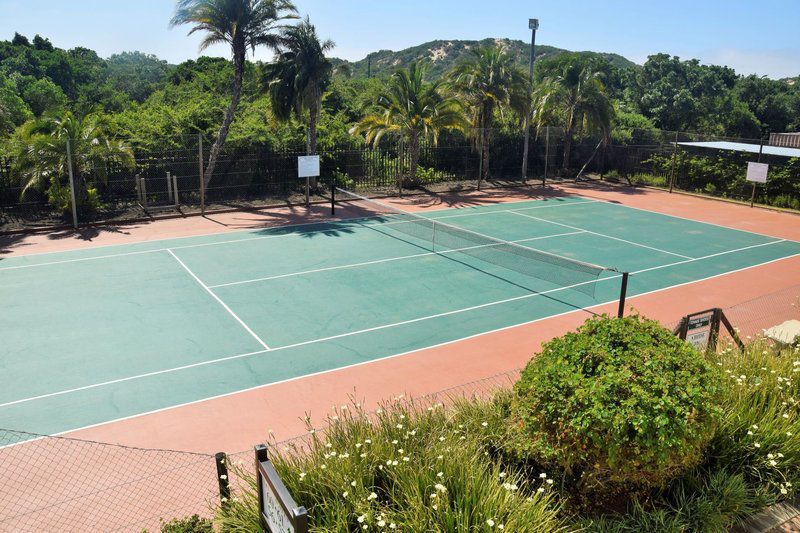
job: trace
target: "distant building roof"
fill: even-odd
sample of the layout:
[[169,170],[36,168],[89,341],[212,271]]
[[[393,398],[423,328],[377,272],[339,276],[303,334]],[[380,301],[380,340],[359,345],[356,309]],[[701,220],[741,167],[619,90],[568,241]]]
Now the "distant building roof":
[[[758,154],[761,148],[760,144],[752,144],[722,141],[715,141],[711,142],[679,142],[678,145],[682,146],[721,150]],[[794,148],[764,145],[763,150],[764,155],[776,156],[793,158],[795,157],[800,158],[800,148]]]

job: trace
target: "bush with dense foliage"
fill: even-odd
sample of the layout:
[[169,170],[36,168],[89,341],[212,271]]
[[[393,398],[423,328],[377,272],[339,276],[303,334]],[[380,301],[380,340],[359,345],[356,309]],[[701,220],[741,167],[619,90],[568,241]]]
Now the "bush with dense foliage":
[[632,492],[661,486],[701,462],[704,449],[712,437],[721,413],[718,405],[721,383],[718,371],[699,352],[654,321],[633,316],[622,319],[594,318],[576,331],[550,341],[526,367],[515,387],[515,398],[510,411],[514,437],[510,448],[521,457],[559,470],[575,482],[577,491],[590,494],[609,491]]

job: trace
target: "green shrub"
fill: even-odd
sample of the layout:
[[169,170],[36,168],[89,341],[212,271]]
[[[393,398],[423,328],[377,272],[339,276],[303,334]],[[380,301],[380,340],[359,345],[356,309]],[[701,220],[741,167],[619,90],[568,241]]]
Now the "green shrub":
[[723,418],[710,447],[710,454],[715,468],[724,468],[741,472],[749,482],[766,490],[772,500],[785,499],[792,495],[800,484],[800,400],[800,349],[791,347],[776,347],[763,340],[750,343],[745,350],[730,348],[715,356],[726,377],[726,391],[723,397]]
[[[53,178],[46,192],[49,204],[56,210],[65,215],[70,214],[72,204],[71,193],[69,185],[61,185],[57,179]],[[82,195],[77,190],[77,204],[79,213],[94,213],[102,209],[104,205],[100,197],[99,191],[94,187],[88,187]]]
[[553,340],[543,346],[542,352],[530,361],[515,386],[516,395],[511,414],[514,438],[510,447],[517,456],[560,469],[575,482],[575,491],[584,495],[602,492],[607,496],[625,497],[642,490],[660,486],[699,463],[721,415],[718,403],[722,385],[719,373],[700,353],[654,321],[634,316],[622,319],[596,318],[587,321],[578,331]]
[[174,519],[168,522],[162,522],[161,529],[161,533],[214,533],[214,529],[212,521],[207,519],[202,518],[195,514],[190,517],[179,519]]
[[645,173],[639,173],[631,176],[630,181],[634,184],[639,184],[648,185],[656,187],[666,187],[668,184],[667,178],[663,176],[656,175]]

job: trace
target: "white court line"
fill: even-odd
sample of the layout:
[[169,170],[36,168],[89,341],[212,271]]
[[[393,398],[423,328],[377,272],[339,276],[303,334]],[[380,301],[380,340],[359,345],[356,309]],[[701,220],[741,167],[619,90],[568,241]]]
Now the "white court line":
[[149,372],[108,381],[64,390],[51,393],[47,393],[24,399],[16,400],[0,404],[0,408],[10,406],[21,403],[59,396],[125,382],[154,376],[162,374],[176,372],[202,366],[256,355],[268,352],[270,350],[260,350],[211,360],[194,363],[172,368]]
[[[252,233],[315,225],[341,225],[353,221],[376,218],[372,216],[355,217],[329,220],[322,220],[257,228],[251,228],[221,232],[217,232],[137,241],[126,243],[119,243],[93,246],[85,248],[74,248],[62,250],[15,255],[8,258],[35,257],[56,254],[60,254],[100,249],[122,247],[162,242],[168,242],[197,238]],[[179,249],[252,240],[254,239],[233,239],[226,241],[221,241],[217,243],[207,243],[194,245],[170,246],[171,249]],[[520,204],[525,203],[547,201],[544,199],[540,200],[532,199],[522,199],[513,201],[503,202],[504,205]],[[460,211],[465,208],[453,207],[431,211],[434,212]],[[592,198],[587,202],[569,202],[572,203],[586,203],[605,202],[602,200]],[[104,255],[103,258],[129,255],[130,253]],[[332,230],[329,229],[302,233],[303,234],[311,234]],[[581,196],[568,195],[560,198],[586,198]],[[167,247],[146,251],[148,252],[165,251]],[[255,239],[267,238],[271,236],[259,236]],[[36,265],[24,265],[28,266],[38,266]]]
[[[335,231],[344,231],[337,228],[348,223],[375,218],[383,215],[374,215],[372,216],[352,218],[336,221],[324,221],[274,227],[265,229],[269,231],[279,230],[283,228],[327,224],[337,227],[328,227],[323,229],[303,232],[290,232],[274,235],[261,235],[253,237],[169,247],[127,252],[97,256],[19,265],[4,267],[0,267],[0,271],[13,270],[105,259],[162,252],[170,250],[179,250],[249,242],[260,240],[310,235]],[[442,218],[473,216],[502,212],[502,210],[478,212],[453,215],[449,217],[439,217],[431,220],[438,220]],[[174,239],[159,239],[151,241],[144,241],[136,243],[109,245],[85,249],[90,250],[98,248],[117,246],[133,246],[153,242],[173,240]],[[549,207],[557,207],[575,204],[598,203],[598,199],[584,202],[572,202],[556,205],[531,207],[525,209],[531,209]],[[28,257],[56,253],[80,252],[84,249],[74,249],[57,252],[48,252],[41,254],[32,254],[16,257]],[[175,237],[175,239],[183,239],[202,236]],[[381,225],[397,224],[402,222],[387,222]],[[262,230],[243,230],[240,232],[253,232]],[[224,234],[209,234],[203,236],[226,235]],[[523,203],[521,202],[508,202],[512,203]],[[449,209],[441,212],[453,210]]]
[[[774,239],[781,239],[775,236],[743,229],[734,228],[720,224],[693,219],[686,217],[654,211],[643,208],[623,204],[601,199],[597,199],[597,202],[610,205],[644,212],[646,213],[660,215],[664,217],[672,218],[720,228],[732,231],[751,234]],[[786,241],[800,244],[800,241],[796,241],[791,239],[782,239]]]
[[[432,220],[440,220],[464,217],[476,215],[488,215],[507,211],[507,209],[497,209],[491,210],[468,213],[462,213],[438,217],[432,216],[426,216],[425,218]],[[569,202],[558,204],[535,206],[520,208],[518,210],[528,210],[564,207],[585,204],[598,203],[601,201],[594,199],[577,202]],[[501,204],[489,204],[489,205],[479,207],[487,207]],[[504,202],[503,206],[514,202]],[[428,214],[432,215],[435,214],[435,211]]]
[[[416,254],[386,258],[377,260],[328,267],[258,278],[220,284],[208,286],[210,289],[247,284],[278,279],[336,270],[345,269],[410,259],[422,257],[455,253],[474,249],[494,246],[498,246],[499,242],[494,244],[479,245],[435,252],[427,252]],[[584,233],[584,231],[573,231],[569,232],[510,241],[517,244],[522,243]]]
[[[597,283],[620,278],[619,273],[611,276],[536,293],[528,294],[437,314],[345,333],[318,339],[276,347],[271,349],[226,357],[183,366],[114,380],[12,401],[0,404],[0,408],[11,405],[28,402],[43,398],[63,395],[73,392],[97,388],[124,381],[130,381],[154,375],[174,372],[189,368],[224,362],[230,360],[279,351],[347,337],[465,312],[553,293],[592,283]],[[591,309],[619,301],[614,299],[583,309],[578,309],[480,333],[431,346],[416,349],[406,352],[342,367],[296,377],[285,380],[191,402],[119,419],[124,420],[138,416],[238,393],[275,384],[378,361],[444,345],[479,336],[584,310]],[[754,268],[790,258],[800,257],[800,253],[742,268],[646,292],[629,297],[631,299],[695,283]],[[779,243],[786,240],[780,240],[728,251],[716,253],[708,256],[651,267],[630,273],[631,276],[674,266]],[[76,431],[112,422],[110,421],[68,431]]]
[[[479,337],[583,311],[587,311],[616,302],[616,299],[597,304],[585,309],[577,309],[514,324],[440,343],[361,362],[293,377],[212,396],[114,419],[54,433],[48,436],[58,436],[107,425],[112,423],[121,422],[188,406],[207,402],[256,390],[263,389],[312,377],[342,371],[379,362],[401,357],[422,351],[434,349]],[[629,297],[628,301],[641,297],[739,272],[751,269],[792,258],[800,257],[799,253],[724,273],[713,275],[708,277],[650,291]],[[29,440],[2,446],[0,448],[8,448],[35,441],[40,439]],[[135,375],[130,379],[136,379]]]
[[693,259],[692,257],[643,244],[616,237],[566,224],[561,223],[537,217],[516,211],[508,210],[507,212],[539,221],[557,225],[575,230],[581,230],[591,234],[610,239],[622,242],[636,246],[687,259]]
[[220,298],[184,264],[170,248],[167,251],[204,290],[214,298],[239,324],[256,340],[267,350],[271,349],[242,319],[238,317],[228,305]]

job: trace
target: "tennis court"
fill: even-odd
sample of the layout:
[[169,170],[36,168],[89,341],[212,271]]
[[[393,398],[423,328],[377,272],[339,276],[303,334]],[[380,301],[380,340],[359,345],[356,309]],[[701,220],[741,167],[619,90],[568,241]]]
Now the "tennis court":
[[339,206],[345,220],[7,258],[0,261],[0,301],[4,302],[0,327],[0,370],[5,379],[0,395],[0,427],[55,434],[409,352],[578,310],[618,300],[622,272],[630,272],[629,297],[744,269],[800,254],[800,243],[678,218],[607,202],[574,196],[421,212],[421,217],[394,212],[391,207],[344,197]]

